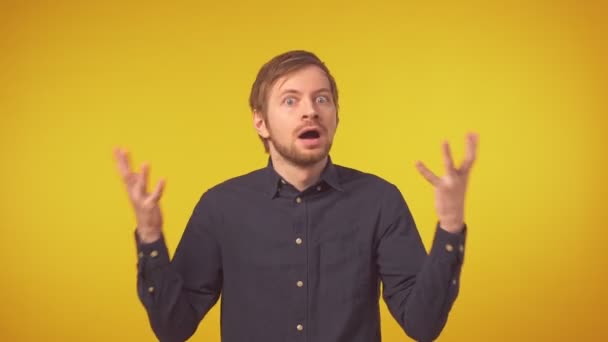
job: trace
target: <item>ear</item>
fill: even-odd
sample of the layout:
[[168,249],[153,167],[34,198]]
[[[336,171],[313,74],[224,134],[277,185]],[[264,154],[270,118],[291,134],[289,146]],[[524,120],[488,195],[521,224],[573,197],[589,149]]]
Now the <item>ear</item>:
[[266,126],[266,121],[262,114],[258,110],[254,110],[253,113],[253,124],[259,136],[265,139],[269,138],[270,135]]

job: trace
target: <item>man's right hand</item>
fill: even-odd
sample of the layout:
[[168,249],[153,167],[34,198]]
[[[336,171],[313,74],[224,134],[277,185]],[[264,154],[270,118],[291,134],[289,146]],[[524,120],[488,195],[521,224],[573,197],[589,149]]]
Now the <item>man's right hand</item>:
[[151,243],[157,240],[161,237],[162,227],[163,223],[161,211],[159,205],[159,201],[165,186],[165,180],[161,179],[156,186],[153,192],[148,193],[147,188],[149,170],[149,166],[146,162],[141,165],[140,174],[131,170],[128,153],[125,149],[115,148],[114,153],[119,172],[126,187],[130,200],[135,212],[137,227],[137,233],[141,242],[146,243]]

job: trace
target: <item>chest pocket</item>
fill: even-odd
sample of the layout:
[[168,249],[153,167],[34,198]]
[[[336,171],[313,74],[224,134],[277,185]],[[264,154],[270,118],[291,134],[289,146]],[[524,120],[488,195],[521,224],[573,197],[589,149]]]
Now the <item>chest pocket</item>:
[[365,234],[360,233],[361,226],[355,224],[341,231],[325,235],[319,242],[319,262],[320,270],[319,279],[321,296],[324,300],[333,301],[351,301],[363,295],[370,286],[371,272],[371,254],[366,246],[368,244],[362,240]]
[[320,242],[320,260],[322,268],[330,268],[336,265],[339,265],[351,260],[364,252],[363,245],[363,241],[360,241],[359,226],[355,225],[343,231],[333,233],[323,237]]

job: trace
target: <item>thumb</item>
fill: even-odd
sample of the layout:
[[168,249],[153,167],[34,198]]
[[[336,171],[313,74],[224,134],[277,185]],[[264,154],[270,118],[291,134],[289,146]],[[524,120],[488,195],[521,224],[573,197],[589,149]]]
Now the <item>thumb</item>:
[[154,190],[150,195],[150,199],[153,201],[158,201],[162,195],[165,187],[166,181],[165,179],[160,179],[156,186]]

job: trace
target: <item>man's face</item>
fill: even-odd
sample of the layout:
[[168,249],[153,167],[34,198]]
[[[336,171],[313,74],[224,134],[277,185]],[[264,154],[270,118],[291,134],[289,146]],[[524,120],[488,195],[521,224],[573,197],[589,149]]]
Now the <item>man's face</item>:
[[268,138],[269,152],[272,156],[278,155],[287,161],[299,166],[310,166],[324,159],[330,151],[337,124],[336,107],[332,98],[329,81],[323,70],[316,66],[309,66],[278,79],[273,85],[269,93],[266,117],[265,121],[260,114],[254,114],[254,123],[259,134],[264,138]]

